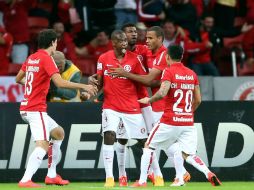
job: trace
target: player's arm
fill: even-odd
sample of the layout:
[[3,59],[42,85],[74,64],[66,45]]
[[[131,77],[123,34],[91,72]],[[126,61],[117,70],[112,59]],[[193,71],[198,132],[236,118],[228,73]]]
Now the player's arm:
[[[52,88],[52,92],[51,90],[52,95],[57,97],[64,98],[64,99],[69,100],[77,96],[78,91],[75,89],[58,88]],[[70,81],[75,83],[79,83],[81,79],[81,75],[80,72],[76,72],[72,77],[70,80]]]
[[18,83],[24,85],[25,83],[25,72],[22,70],[20,70],[16,76],[16,80],[15,78],[16,83]]
[[60,88],[61,88],[78,89],[87,91],[88,93],[92,95],[96,95],[97,91],[97,87],[90,85],[86,85],[84,84],[71,82],[66,80],[62,79],[61,75],[58,73],[54,73],[56,74],[53,74],[51,78],[52,78],[52,80],[57,87]]
[[192,105],[193,109],[193,111],[195,111],[201,103],[201,94],[199,85],[195,85],[194,92],[194,96]]
[[[153,81],[155,78],[161,74],[161,72],[160,70],[155,68],[151,69],[149,73],[146,75],[140,75],[132,73],[126,71],[121,67],[117,67],[119,68],[112,68],[112,71],[108,73],[116,77],[126,77],[130,79],[138,82],[146,86],[150,86],[154,87],[155,83]],[[159,84],[157,83],[156,83],[157,85]]]
[[98,74],[97,75],[97,86],[99,92],[103,87],[103,76]]
[[166,80],[162,82],[160,88],[153,96],[149,98],[150,97],[146,97],[142,99],[141,99],[137,101],[144,104],[151,103],[155,102],[161,99],[166,96],[170,88],[170,85],[172,83]]

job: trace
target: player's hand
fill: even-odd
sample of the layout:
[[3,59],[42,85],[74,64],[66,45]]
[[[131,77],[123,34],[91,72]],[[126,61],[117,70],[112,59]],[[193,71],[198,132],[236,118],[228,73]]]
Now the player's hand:
[[98,88],[96,86],[92,85],[85,85],[83,89],[84,90],[90,94],[90,95],[95,96],[97,94],[98,90]]
[[98,86],[97,74],[93,74],[93,75],[88,77],[88,84],[91,85]]
[[85,92],[81,92],[80,97],[81,100],[84,101],[88,100],[92,97],[91,96],[89,93]]
[[139,103],[146,104],[150,103],[149,100],[150,102],[150,98],[148,97],[143,98],[138,100]]
[[110,68],[109,72],[108,70],[108,74],[109,74],[113,77],[126,77],[126,73],[127,73],[129,72],[125,71],[123,67],[119,64],[117,65],[120,67],[114,68]]

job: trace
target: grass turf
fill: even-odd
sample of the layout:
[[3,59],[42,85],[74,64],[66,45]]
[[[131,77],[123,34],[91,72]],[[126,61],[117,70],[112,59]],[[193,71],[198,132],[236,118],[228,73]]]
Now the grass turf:
[[[153,187],[151,183],[148,183],[148,184],[147,188],[139,188],[137,189],[156,190],[176,189],[193,190],[213,190],[217,189],[224,190],[253,190],[254,188],[254,182],[222,182],[222,186],[216,186],[218,187],[210,186],[212,185],[208,182],[189,182],[183,187],[169,187],[170,183],[166,183],[164,187]],[[72,182],[72,183],[66,186],[46,186],[46,185],[41,188],[28,188],[31,189],[37,189],[58,190],[99,190],[103,189],[124,190],[134,189],[136,188],[126,187],[119,187],[117,183],[115,187],[113,188],[105,188],[103,187],[104,183],[100,182]],[[28,189],[26,188],[19,188],[16,183],[0,183],[0,190],[15,190]],[[40,183],[38,184],[42,184],[44,183]]]

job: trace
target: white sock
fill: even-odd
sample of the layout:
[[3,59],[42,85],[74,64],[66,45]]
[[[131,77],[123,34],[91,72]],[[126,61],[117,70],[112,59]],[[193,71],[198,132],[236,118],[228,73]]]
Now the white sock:
[[156,152],[154,151],[152,159],[151,169],[153,170],[155,176],[158,176],[163,177],[161,172],[160,168],[156,154]]
[[114,153],[114,149],[113,145],[107,145],[103,144],[103,158],[106,175],[106,178],[110,177],[114,177],[113,174],[113,165]]
[[52,140],[50,143],[48,154],[48,171],[47,176],[51,178],[52,178],[56,177],[57,173],[56,175],[56,166],[58,163],[60,155],[61,150],[60,149],[61,143],[62,145],[62,140]]
[[176,178],[178,178],[180,182],[183,182],[183,175],[184,175],[186,171],[183,164],[184,164],[184,160],[182,154],[183,153],[179,150],[175,152],[174,155],[174,164],[176,172]]
[[141,172],[140,176],[139,183],[142,183],[147,182],[147,176],[148,172],[153,160],[152,160],[154,152],[154,150],[148,148],[144,148],[143,150],[143,154],[141,158],[141,169],[140,173]]
[[210,171],[202,160],[196,155],[191,155],[187,157],[186,160],[189,164],[193,165],[194,167],[200,171],[205,174],[206,178],[207,176]]
[[[178,158],[179,155],[178,154],[180,149],[179,144],[175,143],[173,144],[172,144],[166,152],[166,154],[168,157],[168,158],[171,162],[172,164],[173,162],[174,166],[177,164],[175,163],[179,161],[178,160],[174,160],[177,159],[178,159]],[[177,167],[182,167],[178,169],[183,172],[184,175],[187,172],[184,166],[184,159],[182,164],[180,164],[180,161],[179,164]],[[175,153],[177,153],[178,156],[175,158]],[[181,154],[181,158],[179,158],[181,160],[182,156]],[[175,169],[176,171],[176,168]],[[177,174],[177,171],[176,172]]]
[[46,151],[42,148],[40,147],[36,147],[32,153],[31,154],[29,158],[26,170],[24,175],[22,179],[21,178],[21,182],[26,182],[30,180],[31,180],[31,179],[34,174],[38,169],[40,166],[44,156],[46,155]]
[[124,176],[126,176],[125,166],[126,156],[126,145],[123,145],[118,142],[117,141],[116,150],[117,158],[118,162],[119,176],[119,177]]

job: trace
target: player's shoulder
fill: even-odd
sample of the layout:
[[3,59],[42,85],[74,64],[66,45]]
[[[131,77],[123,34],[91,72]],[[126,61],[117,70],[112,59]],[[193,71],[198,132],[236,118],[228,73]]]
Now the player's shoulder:
[[112,50],[110,50],[106,52],[101,54],[99,57],[99,60],[102,60],[108,58],[112,58],[114,53],[114,51]]

